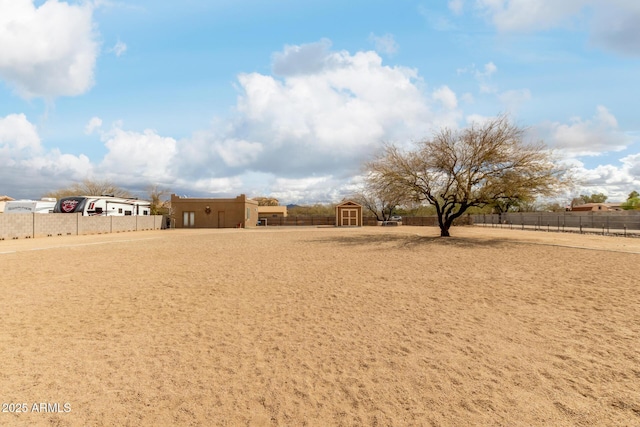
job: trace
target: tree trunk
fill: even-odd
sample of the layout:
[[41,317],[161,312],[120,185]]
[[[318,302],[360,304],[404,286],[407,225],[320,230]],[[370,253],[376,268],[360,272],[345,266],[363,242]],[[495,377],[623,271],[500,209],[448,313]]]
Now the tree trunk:
[[441,233],[441,237],[450,237],[450,235],[449,230],[453,222],[453,218],[449,217],[439,222]]

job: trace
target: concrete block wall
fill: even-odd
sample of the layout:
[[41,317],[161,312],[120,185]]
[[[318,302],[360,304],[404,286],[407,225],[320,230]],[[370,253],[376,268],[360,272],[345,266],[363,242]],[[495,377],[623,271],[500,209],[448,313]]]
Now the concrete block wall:
[[99,234],[117,232],[151,230],[162,229],[163,217],[159,215],[149,216],[131,216],[117,217],[113,216],[107,217],[100,216],[86,217],[79,214],[39,214],[28,213],[24,214],[0,214],[0,240],[40,237],[50,237],[68,235]]
[[163,217],[158,215],[154,216],[140,216],[136,217],[136,230],[141,231],[148,230],[161,229],[163,222]]
[[[116,221],[112,223],[112,232],[120,232],[135,231],[137,223],[137,216],[126,216],[124,217],[117,217],[123,221]],[[114,218],[116,217],[111,217]]]
[[112,233],[112,220],[116,217],[104,216],[84,216],[78,215],[78,235],[93,234],[97,234]]
[[78,214],[25,214],[33,217],[34,226],[33,237],[46,237],[70,235],[78,235]]
[[510,224],[524,226],[554,228],[573,228],[618,229],[640,230],[640,211],[611,211],[607,212],[585,211],[570,211],[566,212],[536,212],[493,214],[486,214],[472,215],[474,224]]
[[26,213],[28,214],[0,214],[0,239],[30,238],[33,237],[34,226],[34,221],[33,214]]

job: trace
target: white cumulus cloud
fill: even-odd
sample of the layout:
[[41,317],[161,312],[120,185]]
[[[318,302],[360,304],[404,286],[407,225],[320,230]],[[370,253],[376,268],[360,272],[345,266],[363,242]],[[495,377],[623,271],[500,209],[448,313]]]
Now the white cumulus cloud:
[[371,32],[369,39],[375,44],[375,48],[377,52],[390,55],[395,53],[398,51],[399,47],[392,34],[386,34],[382,36],[377,36]]
[[565,153],[572,156],[596,156],[602,153],[620,151],[624,149],[632,142],[631,138],[619,130],[616,118],[603,106],[598,106],[596,113],[591,119],[585,119],[578,117],[574,117],[569,124],[557,122],[546,123],[539,126],[540,133],[545,136],[548,144],[561,150]]
[[607,195],[609,201],[624,201],[629,193],[634,190],[638,191],[640,187],[640,155],[636,154],[623,157],[620,161],[622,165],[603,164],[592,168],[587,168],[582,162],[576,161],[574,164],[574,173],[583,190],[578,193],[601,192]]
[[24,114],[12,114],[0,119],[0,158],[3,164],[12,164],[18,159],[24,158],[37,153],[41,150],[40,139],[37,129],[33,124],[29,122]]
[[92,20],[92,7],[90,3],[75,5],[55,0],[48,0],[37,8],[32,0],[0,0],[0,78],[15,88],[18,93],[25,98],[40,97],[51,98],[59,96],[74,96],[84,93],[93,85],[94,69],[99,49]]
[[591,41],[595,44],[625,54],[635,56],[640,56],[640,27],[637,22],[640,22],[640,2],[635,0],[611,0],[599,2],[594,16],[594,20],[591,26],[592,28]]
[[421,82],[415,70],[409,68],[384,66],[379,55],[374,52],[359,52],[352,55],[345,51],[335,52],[326,50],[326,43],[289,47],[276,56],[274,69],[287,76],[283,79],[256,73],[244,74],[238,77],[241,89],[237,110],[242,118],[231,131],[247,133],[243,139],[261,143],[263,149],[253,165],[256,170],[287,175],[297,175],[313,170],[321,175],[328,170],[342,167],[357,168],[362,159],[384,140],[397,138],[408,133],[422,136],[428,124],[435,115],[421,88]]
[[173,138],[160,136],[155,131],[147,129],[142,132],[127,131],[116,125],[110,131],[103,133],[102,138],[108,151],[97,169],[101,175],[114,181],[121,181],[123,176],[128,177],[129,183],[164,182],[170,178],[171,164],[176,152],[177,141]]
[[37,127],[29,121],[24,114],[12,114],[5,117],[0,117],[0,165],[0,182],[7,188],[13,189],[17,193],[8,195],[17,198],[39,198],[45,193],[56,189],[73,180],[80,180],[86,177],[92,170],[91,161],[84,155],[75,156],[70,154],[63,154],[57,149],[47,151],[42,147],[41,140]]
[[85,134],[89,135],[91,134],[98,129],[100,129],[102,125],[102,120],[98,117],[92,117],[88,123],[85,128]]
[[263,149],[260,143],[234,139],[225,139],[227,140],[216,142],[214,145],[215,149],[227,166],[234,168],[248,165],[255,161],[259,156]]
[[456,94],[447,86],[442,86],[433,92],[433,98],[438,101],[441,102],[444,107],[448,109],[454,109],[457,107],[458,103]]
[[581,11],[591,0],[564,0],[561,2],[550,0],[476,0],[476,7],[478,8],[489,17],[499,30],[504,31],[527,31],[537,29],[546,29],[557,25],[563,22],[571,16]]
[[551,0],[476,0],[476,8],[490,20],[500,32],[515,32],[544,30],[559,27],[568,27],[583,26],[589,29],[592,43],[626,54],[640,56],[640,28],[637,24],[640,19],[640,3],[636,0],[565,0],[561,1]]

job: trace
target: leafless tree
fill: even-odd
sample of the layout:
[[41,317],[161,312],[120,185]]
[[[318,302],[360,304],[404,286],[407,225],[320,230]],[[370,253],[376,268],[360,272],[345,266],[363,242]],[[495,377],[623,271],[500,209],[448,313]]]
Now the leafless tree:
[[132,196],[130,192],[115,185],[109,181],[92,180],[87,179],[79,183],[75,183],[66,188],[64,188],[44,194],[45,197],[54,197],[58,199],[71,196],[89,196],[112,195],[116,197],[122,197],[127,198]]
[[366,176],[365,181],[361,189],[349,197],[354,201],[360,204],[379,221],[387,221],[394,213],[396,208],[409,199],[408,195],[403,186],[399,185],[394,181],[388,181],[383,179],[374,172],[368,172]]
[[403,151],[393,145],[387,145],[380,156],[367,164],[366,168],[379,180],[403,187],[414,200],[435,206],[442,237],[450,236],[449,230],[454,220],[462,215],[471,207],[482,207],[502,200],[517,199],[528,199],[537,195],[550,196],[569,183],[564,180],[568,171],[554,162],[552,154],[542,142],[527,143],[523,139],[526,130],[513,124],[504,114],[483,124],[474,124],[463,130],[442,129],[430,139],[419,142],[414,151]]
[[170,213],[170,200],[166,198],[170,193],[170,190],[158,187],[157,185],[152,185],[147,188],[147,192],[151,206],[151,215],[166,215]]

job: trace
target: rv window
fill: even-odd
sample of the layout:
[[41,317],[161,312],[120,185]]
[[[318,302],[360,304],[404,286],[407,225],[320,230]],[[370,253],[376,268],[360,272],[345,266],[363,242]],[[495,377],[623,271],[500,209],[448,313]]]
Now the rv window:
[[125,216],[129,216],[132,215],[132,211],[125,211],[124,214]]
[[119,212],[120,214],[123,212],[122,208],[119,208],[118,210],[118,214]]
[[[98,214],[102,214],[103,210],[102,207],[97,207],[96,209],[95,207],[95,212]],[[93,207],[93,202],[92,205]]]

